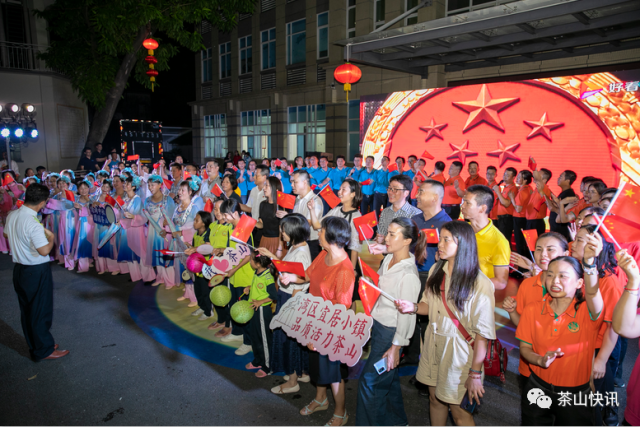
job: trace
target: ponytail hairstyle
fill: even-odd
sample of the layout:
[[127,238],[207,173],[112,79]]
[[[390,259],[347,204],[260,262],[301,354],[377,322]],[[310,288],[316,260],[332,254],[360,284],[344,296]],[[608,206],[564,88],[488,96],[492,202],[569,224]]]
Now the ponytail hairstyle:
[[402,228],[402,234],[404,239],[411,239],[410,251],[415,254],[417,264],[425,263],[426,255],[426,234],[420,230],[417,225],[412,219],[403,217],[398,217],[393,219],[390,224],[396,224]]
[[[451,221],[446,223],[442,226],[442,230],[446,230],[450,232],[454,240],[458,246],[452,273],[450,280],[450,286],[447,299],[452,300],[456,308],[461,311],[463,310],[465,301],[468,300],[475,289],[475,283],[480,271],[477,252],[477,244],[474,231],[470,224],[462,221]],[[440,287],[445,277],[445,272],[444,268],[447,260],[439,260],[434,267],[433,272],[429,277],[426,284],[426,288],[434,295],[441,295]]]
[[[596,264],[598,269],[598,277],[602,278],[606,276],[615,274],[616,269],[618,264],[615,255],[615,250],[614,246],[611,242],[607,241],[602,233],[601,229],[597,230],[603,242],[603,248],[596,260]],[[597,225],[589,225],[584,227],[591,235],[595,230]]]
[[251,250],[251,257],[252,261],[263,268],[268,269],[271,275],[273,276],[274,280],[277,278],[277,270],[272,262],[270,258],[260,255],[260,253],[256,251]]
[[205,229],[209,229],[209,228],[213,221],[212,216],[212,214],[206,211],[202,210],[198,211],[196,215],[200,216],[201,219],[205,226]]
[[[584,273],[581,262],[571,256],[561,256],[554,259],[549,262],[549,268],[552,263],[563,261],[563,262],[569,263],[576,274],[577,279],[583,279]],[[577,288],[574,298],[576,299],[576,303],[574,305],[574,309],[577,311],[581,303],[585,302],[585,296],[583,288]]]

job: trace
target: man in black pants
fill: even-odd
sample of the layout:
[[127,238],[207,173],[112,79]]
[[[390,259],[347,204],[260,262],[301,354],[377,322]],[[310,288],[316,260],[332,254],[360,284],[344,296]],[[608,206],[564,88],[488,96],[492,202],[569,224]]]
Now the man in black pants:
[[59,351],[49,330],[52,324],[53,310],[53,284],[49,254],[53,246],[54,237],[52,233],[43,227],[37,217],[37,213],[46,205],[49,195],[49,190],[46,186],[39,184],[32,184],[27,188],[24,205],[9,215],[4,230],[4,234],[11,246],[14,265],[13,282],[20,306],[23,332],[33,359],[37,361],[44,359],[56,359],[70,354],[68,350]]

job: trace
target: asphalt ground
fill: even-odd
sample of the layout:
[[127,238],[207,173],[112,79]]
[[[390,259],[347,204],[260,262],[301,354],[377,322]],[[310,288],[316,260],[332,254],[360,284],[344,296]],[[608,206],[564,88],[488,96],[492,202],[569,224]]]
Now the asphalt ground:
[[[282,382],[281,377],[271,376],[260,380],[251,373],[223,367],[184,355],[162,345],[143,332],[129,315],[128,298],[135,284],[128,281],[128,276],[97,275],[95,271],[83,274],[68,271],[55,263],[52,264],[54,283],[54,316],[52,333],[61,349],[69,349],[71,354],[59,360],[35,362],[31,360],[22,333],[19,308],[12,282],[13,263],[8,255],[0,255],[0,424],[5,425],[323,425],[330,419],[334,401],[329,396],[330,410],[316,413],[306,417],[299,415],[299,410],[315,397],[315,387],[302,383],[300,393],[274,396],[269,390]],[[475,417],[477,425],[520,425],[520,398],[517,379],[518,349],[509,352],[509,371],[504,385],[496,377],[485,380],[486,396]],[[405,407],[410,425],[429,425],[429,402],[409,381],[409,376],[401,379]],[[357,379],[347,382],[347,410],[350,415],[348,425],[354,425],[357,394]],[[638,340],[631,340],[623,368],[626,382],[638,354]],[[626,389],[618,389],[621,421],[626,398]]]

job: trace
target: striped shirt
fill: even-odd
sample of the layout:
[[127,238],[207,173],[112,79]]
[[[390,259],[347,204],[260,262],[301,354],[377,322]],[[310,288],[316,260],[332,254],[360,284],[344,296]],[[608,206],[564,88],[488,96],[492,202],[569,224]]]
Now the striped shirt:
[[378,226],[378,233],[383,236],[387,234],[389,226],[393,219],[400,217],[411,218],[416,215],[423,213],[421,210],[413,206],[407,201],[398,211],[394,211],[392,205],[384,209],[381,214]]

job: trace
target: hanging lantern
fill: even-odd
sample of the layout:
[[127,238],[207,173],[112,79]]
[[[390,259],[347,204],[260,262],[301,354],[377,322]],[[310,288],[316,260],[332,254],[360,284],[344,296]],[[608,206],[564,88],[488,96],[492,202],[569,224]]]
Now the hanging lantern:
[[351,89],[351,84],[359,81],[362,75],[362,72],[357,66],[350,63],[346,63],[336,68],[334,72],[334,76],[335,80],[344,85],[344,90],[346,94],[347,103],[348,101],[348,94]]
[[155,77],[159,75],[156,69],[155,71],[155,65],[159,61],[154,56],[154,50],[158,48],[159,45],[157,41],[151,38],[143,40],[143,45],[148,51],[148,55],[145,59],[145,61],[148,65],[149,69],[146,73],[150,77],[150,81],[152,85],[152,92],[154,91],[154,87]]

